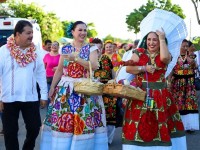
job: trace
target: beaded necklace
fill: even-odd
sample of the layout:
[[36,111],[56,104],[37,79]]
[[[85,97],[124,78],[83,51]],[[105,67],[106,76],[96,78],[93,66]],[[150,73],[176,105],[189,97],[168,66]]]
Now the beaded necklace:
[[28,49],[26,53],[24,53],[21,51],[19,46],[17,46],[13,35],[12,35],[8,38],[7,43],[7,47],[9,48],[10,52],[10,54],[16,61],[21,67],[26,67],[26,65],[36,60],[37,56],[37,54],[35,52],[36,49],[33,43],[31,43],[31,45]]
[[147,50],[149,54],[150,60],[152,65],[155,65],[155,58],[159,53],[160,52],[156,52],[152,54],[148,51],[150,50]]

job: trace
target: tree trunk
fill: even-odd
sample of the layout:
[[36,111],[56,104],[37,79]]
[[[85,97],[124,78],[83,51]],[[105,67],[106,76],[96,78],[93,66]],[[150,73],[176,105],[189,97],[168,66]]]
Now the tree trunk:
[[200,20],[198,12],[198,8],[197,10],[198,6],[198,0],[196,0],[196,3],[195,0],[191,0],[195,8],[196,15],[197,17],[197,21],[200,26]]
[[6,0],[0,0],[0,3],[2,3],[6,2]]

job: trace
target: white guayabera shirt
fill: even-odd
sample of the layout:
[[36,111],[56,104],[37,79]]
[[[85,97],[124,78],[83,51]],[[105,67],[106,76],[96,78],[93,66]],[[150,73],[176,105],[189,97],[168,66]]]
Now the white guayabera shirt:
[[18,101],[23,102],[38,101],[38,94],[36,88],[36,83],[37,81],[39,85],[41,90],[41,99],[46,101],[48,97],[47,90],[46,74],[44,66],[43,61],[38,50],[36,50],[37,56],[36,60],[30,63],[25,67],[20,67],[16,60],[11,57],[10,52],[6,45],[5,45],[0,48],[0,68],[1,90],[0,101],[7,103]]

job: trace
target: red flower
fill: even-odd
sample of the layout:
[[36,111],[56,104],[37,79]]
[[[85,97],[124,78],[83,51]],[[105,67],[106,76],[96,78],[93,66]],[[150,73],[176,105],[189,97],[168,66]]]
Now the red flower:
[[161,63],[160,56],[161,55],[157,55],[155,58],[155,62],[156,64],[159,68],[163,68],[163,70],[166,66],[162,61]]
[[161,108],[163,103],[162,101],[162,97],[160,91],[159,90],[155,90],[153,94],[154,99],[157,105],[157,108]]
[[[156,70],[153,74],[151,73],[147,73],[148,77],[148,81],[150,82],[154,82],[159,80],[162,74],[164,75],[165,71],[166,70],[160,69],[162,70]],[[146,76],[144,76],[144,77],[146,81]]]
[[93,39],[94,38],[89,38],[89,43],[92,43]]
[[74,130],[74,119],[73,114],[68,113],[64,113],[60,118],[59,116],[58,123],[58,127],[60,132],[65,132],[72,133]]
[[150,142],[157,136],[158,132],[158,121],[157,121],[155,113],[150,111],[147,111],[147,112],[143,114],[139,123],[138,127],[138,131],[141,138],[144,142]]
[[134,121],[138,121],[140,116],[141,111],[139,110],[141,109],[134,109],[132,113],[132,120]]
[[143,48],[137,48],[136,50],[141,53],[144,53],[145,51],[145,49]]
[[177,121],[175,122],[177,130],[184,131],[184,127],[182,122],[181,121]]
[[106,59],[102,61],[104,63],[102,64],[107,64],[108,63],[108,59],[107,61]]
[[130,119],[131,115],[131,110],[129,109],[128,108],[125,112],[125,117],[126,119]]
[[136,132],[136,127],[134,122],[133,121],[130,125],[127,121],[123,127],[123,131],[124,135],[127,140],[133,140]]
[[167,122],[169,132],[173,131],[175,123],[174,125],[174,123],[172,119],[169,119]]
[[176,112],[177,114],[178,109],[176,105],[177,104],[172,104],[169,108],[169,112],[171,116],[175,114]]
[[84,67],[78,63],[72,62],[74,63],[69,63],[68,68],[67,66],[68,74],[69,76],[74,78],[78,78],[83,77]]
[[166,120],[166,116],[165,112],[163,112],[159,111],[158,114],[158,122],[165,122]]
[[79,135],[82,134],[85,127],[85,123],[84,120],[81,119],[79,115],[75,114],[74,117],[74,133],[75,135]]
[[142,54],[141,53],[140,58],[138,62],[139,67],[140,66],[144,66],[148,63],[149,59],[147,55],[146,54]]
[[112,107],[108,107],[107,110],[108,114],[112,114],[114,111]]
[[167,96],[168,93],[166,88],[164,89],[162,89],[162,99],[164,108],[168,107],[167,106],[167,100],[168,94]]
[[165,142],[169,142],[170,140],[169,132],[167,127],[164,125],[162,125],[162,127],[160,129],[161,140]]

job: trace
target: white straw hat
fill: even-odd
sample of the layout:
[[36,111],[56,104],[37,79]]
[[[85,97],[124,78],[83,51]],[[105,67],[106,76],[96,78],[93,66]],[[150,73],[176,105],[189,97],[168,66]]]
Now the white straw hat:
[[178,57],[180,54],[180,47],[183,40],[184,39],[187,37],[187,31],[186,26],[184,20],[177,15],[172,12],[171,12],[164,10],[158,9],[156,8],[147,15],[142,21],[140,25],[141,40],[140,41],[138,45],[140,45],[143,39],[148,33],[153,31],[154,32],[157,30],[161,30],[162,27],[164,29],[165,35],[167,39],[169,52],[170,52],[172,56],[172,60],[168,65],[168,67],[165,76],[166,77],[169,75],[173,68],[176,64]]

